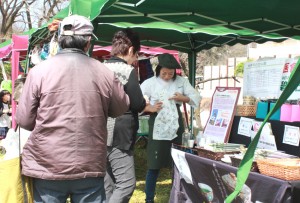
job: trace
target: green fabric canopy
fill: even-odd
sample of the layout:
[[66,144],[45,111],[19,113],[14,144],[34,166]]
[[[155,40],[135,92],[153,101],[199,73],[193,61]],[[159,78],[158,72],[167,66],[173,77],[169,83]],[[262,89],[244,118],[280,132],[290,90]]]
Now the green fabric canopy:
[[187,0],[183,1],[177,0],[120,0],[101,12],[97,17],[97,21],[106,23],[123,22],[129,22],[143,27],[154,22],[164,23],[160,28],[166,28],[175,27],[182,32],[195,32],[199,29],[222,26],[234,30],[244,30],[253,31],[256,35],[261,34],[277,34],[288,37],[299,37],[300,20],[295,16],[300,5],[300,2],[296,0],[253,0],[249,1],[231,0],[222,1],[218,0],[200,1],[202,0]]
[[[270,40],[279,42],[285,40],[285,36],[275,33],[265,33],[248,28],[241,28],[236,27],[234,22],[230,19],[231,24],[226,21],[215,20],[221,16],[205,16],[202,12],[207,10],[206,7],[212,9],[210,15],[227,12],[228,14],[233,15],[227,10],[232,11],[231,6],[220,5],[218,1],[177,1],[165,0],[161,1],[153,0],[127,0],[123,1],[109,0],[72,0],[68,12],[61,13],[60,16],[55,16],[55,18],[64,17],[70,14],[76,14],[83,15],[90,18],[95,27],[95,33],[100,39],[94,43],[101,45],[107,45],[111,43],[111,39],[114,33],[121,28],[131,27],[138,31],[143,45],[148,46],[157,46],[169,49],[174,49],[188,53],[192,51],[196,52],[216,46],[229,45],[233,45],[238,43],[247,44],[252,42],[263,43]],[[31,40],[34,44],[46,37],[48,33],[46,29],[40,29],[33,35]],[[232,5],[239,1],[230,1],[225,5]],[[216,12],[221,9],[223,12]]]

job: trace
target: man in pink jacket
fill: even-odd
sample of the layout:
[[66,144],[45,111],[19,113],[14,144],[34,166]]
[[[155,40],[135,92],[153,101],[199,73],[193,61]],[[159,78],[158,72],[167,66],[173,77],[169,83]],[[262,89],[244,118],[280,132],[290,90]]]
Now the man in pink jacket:
[[107,117],[116,117],[122,115],[128,110],[129,100],[123,89],[123,87],[113,73],[97,60],[88,57],[86,53],[90,46],[91,35],[93,34],[93,26],[87,18],[75,15],[64,18],[61,24],[59,43],[62,50],[56,55],[42,62],[30,70],[26,80],[16,113],[16,120],[19,126],[32,132],[23,150],[22,157],[22,174],[33,178],[34,202],[65,202],[70,195],[73,202],[105,202],[105,195],[103,179],[106,171],[106,165]]

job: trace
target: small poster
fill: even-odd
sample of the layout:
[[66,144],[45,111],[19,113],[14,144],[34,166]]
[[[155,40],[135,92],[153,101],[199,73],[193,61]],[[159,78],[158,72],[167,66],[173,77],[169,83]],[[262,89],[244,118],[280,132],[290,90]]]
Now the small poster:
[[285,128],[283,138],[283,143],[295,146],[299,146],[299,135],[300,137],[299,131],[299,127],[292,126],[286,125],[285,124]]
[[240,91],[241,87],[216,87],[215,91],[212,97],[212,102],[211,106],[210,115],[206,124],[204,131],[204,137],[208,138],[213,143],[227,143],[228,141],[231,128],[233,120]]
[[[252,127],[251,131],[253,131],[253,132],[254,137],[262,124],[262,122],[261,121],[257,121],[253,119],[252,123]],[[272,129],[271,127],[271,123],[267,122],[264,126],[262,130],[261,134],[267,134],[271,135],[269,134],[273,135]],[[253,137],[252,135],[251,137]]]
[[181,151],[177,149],[172,148],[171,150],[171,154],[174,162],[177,168],[178,169],[181,176],[187,183],[192,184],[193,184],[193,181],[191,173],[189,166],[185,157],[185,152]]
[[238,128],[238,134],[243,135],[249,137],[251,136],[250,132],[252,127],[253,119],[242,117],[241,117]]
[[257,148],[261,149],[265,149],[277,151],[277,148],[275,139],[274,135],[266,134],[261,133],[259,141],[257,145]]
[[[280,87],[280,89],[282,92],[285,88],[289,80],[291,74],[298,60],[297,59],[293,59],[289,58],[291,59],[287,59],[284,65],[284,67],[282,73],[282,79]],[[287,100],[298,100],[296,99],[300,98],[300,83],[298,86],[290,96]]]
[[[260,138],[258,143],[257,148],[263,149],[276,150],[277,150],[277,147],[274,135],[273,134],[271,127],[271,125],[268,121],[264,126],[261,132]],[[256,136],[257,132],[262,124],[262,122],[260,121],[253,120],[252,124],[252,128],[250,132],[251,138],[252,139]]]

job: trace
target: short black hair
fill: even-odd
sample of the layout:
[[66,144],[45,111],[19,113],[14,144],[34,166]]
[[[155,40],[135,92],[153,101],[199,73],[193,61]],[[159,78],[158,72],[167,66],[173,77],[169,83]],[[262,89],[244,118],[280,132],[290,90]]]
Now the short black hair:
[[76,48],[82,50],[83,52],[88,43],[90,39],[90,36],[85,35],[81,35],[65,36],[63,35],[59,37],[59,42],[58,40],[59,45],[62,49],[69,48]]
[[3,97],[8,94],[11,95],[11,93],[7,90],[4,90],[0,91],[0,95],[1,103],[3,98]]

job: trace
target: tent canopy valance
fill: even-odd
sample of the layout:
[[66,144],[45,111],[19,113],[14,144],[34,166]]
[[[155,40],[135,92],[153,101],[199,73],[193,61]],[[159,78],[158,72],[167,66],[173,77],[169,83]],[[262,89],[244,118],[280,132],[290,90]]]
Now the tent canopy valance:
[[[231,0],[222,5],[218,0],[208,1],[199,1],[191,0],[187,1],[169,0],[160,1],[148,0],[124,0],[120,1],[112,0],[104,0],[100,1],[90,0],[72,0],[69,7],[65,9],[53,18],[62,18],[70,14],[79,14],[89,17],[95,26],[95,32],[99,40],[94,43],[102,46],[106,46],[110,44],[113,33],[119,29],[129,27],[133,28],[139,32],[141,36],[142,44],[146,46],[162,47],[168,49],[175,49],[184,52],[196,51],[196,52],[216,46],[221,46],[226,44],[233,45],[237,43],[246,44],[253,42],[259,43],[263,43],[270,40],[279,42],[285,40],[285,37],[296,37],[291,30],[297,31],[297,26],[287,30],[288,34],[281,32],[284,29],[276,30],[274,26],[267,26],[263,23],[268,19],[273,19],[267,14],[278,10],[278,5],[274,6],[274,2],[270,0],[262,2],[254,1],[255,3],[250,2],[243,4],[240,8],[241,3],[236,0]],[[48,36],[48,32],[45,26],[39,29],[32,35],[31,44],[35,44],[44,39]],[[246,24],[250,26],[243,27]],[[251,26],[254,22],[255,26]],[[256,20],[261,18],[261,21]],[[267,6],[268,4],[273,6]]]
[[[188,0],[184,1],[174,0],[165,0],[161,1],[151,0],[123,0],[119,1],[115,1],[110,7],[104,8],[100,14],[95,18],[103,23],[122,22],[128,22],[133,24],[146,26],[155,22],[156,26],[167,24],[182,31],[187,30],[190,32],[196,33],[198,29],[207,29],[221,26],[233,30],[231,31],[246,30],[251,31],[257,35],[277,35],[289,37],[299,37],[300,29],[300,19],[295,17],[300,5],[300,2],[296,0],[288,0],[284,1],[278,0],[267,0],[263,1],[257,0],[246,1],[232,0],[222,1],[216,0],[204,1]],[[81,0],[77,0],[79,3]]]
[[239,43],[244,45],[253,42],[259,43],[263,43],[270,40],[280,42],[285,40],[286,38],[279,37],[267,38],[259,36],[240,36],[237,34],[229,34],[228,29],[221,27],[216,27],[207,33],[202,30],[198,33],[183,33],[176,30],[170,29],[157,28],[149,27],[140,27],[132,24],[122,23],[99,23],[95,31],[95,33],[99,36],[99,40],[94,43],[101,45],[107,45],[109,44],[114,33],[119,30],[125,28],[130,27],[139,33],[141,39],[141,43],[146,46],[159,47],[172,50],[176,50],[187,53],[193,51],[198,52],[205,49],[209,49],[216,46],[221,47],[219,46],[227,45],[231,46]]

